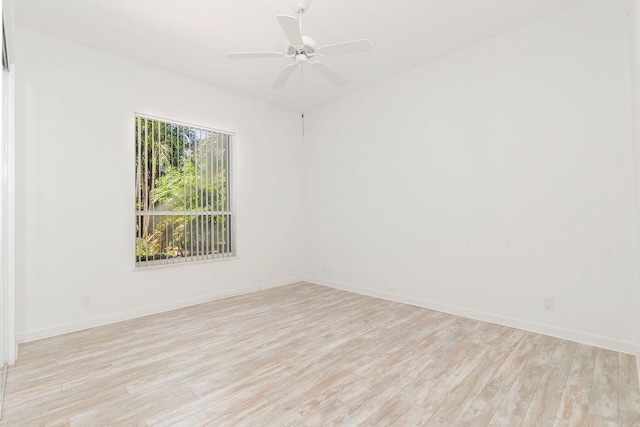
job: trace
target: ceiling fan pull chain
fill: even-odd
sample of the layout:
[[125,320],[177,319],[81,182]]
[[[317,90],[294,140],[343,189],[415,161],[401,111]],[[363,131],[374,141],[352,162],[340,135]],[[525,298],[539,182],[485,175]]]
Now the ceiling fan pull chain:
[[300,67],[301,69],[301,108],[302,128],[302,136],[304,137],[305,133],[304,118],[304,73],[304,66],[302,63]]

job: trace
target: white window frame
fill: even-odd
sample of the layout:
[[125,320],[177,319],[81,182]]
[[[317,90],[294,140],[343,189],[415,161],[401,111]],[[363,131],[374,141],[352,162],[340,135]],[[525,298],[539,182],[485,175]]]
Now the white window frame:
[[[144,128],[146,132],[149,122],[185,128],[190,136],[195,132],[201,136],[199,141],[207,140],[202,135],[209,138],[215,135],[216,150],[220,149],[218,142],[222,144],[225,171],[223,180],[226,190],[222,209],[217,208],[219,202],[216,198],[217,194],[213,189],[204,196],[210,198],[203,201],[210,206],[205,210],[197,210],[198,193],[205,191],[202,186],[213,185],[218,179],[218,160],[213,160],[213,149],[210,158],[200,157],[200,160],[212,161],[208,167],[212,170],[202,174],[194,172],[194,185],[188,185],[196,196],[189,203],[196,201],[196,209],[181,209],[155,210],[155,203],[145,203],[145,209],[138,209],[139,200],[147,201],[148,195],[144,194],[140,184],[141,180],[159,178],[150,173],[145,175],[141,152],[143,148],[148,154],[150,147],[140,147],[135,142],[135,197],[134,212],[136,224],[135,231],[135,270],[143,270],[151,267],[185,265],[196,262],[232,259],[236,257],[236,226],[234,182],[235,164],[234,146],[235,142],[235,133],[217,129],[139,113],[135,113],[134,126],[136,134],[133,141],[144,140],[147,144],[150,133],[144,135],[143,130],[138,128],[138,120],[145,121]],[[152,233],[158,223],[175,216],[184,217],[184,246],[177,251],[173,251],[173,255],[158,259],[148,256],[149,250],[147,245],[146,256],[139,258],[141,231],[141,221],[148,218],[145,228],[149,227],[149,221],[153,224],[151,228]],[[189,150],[184,143],[191,140],[185,136],[182,150]],[[193,242],[194,236],[199,243],[186,244],[187,241]],[[223,244],[214,244],[222,238]],[[182,203],[187,204],[187,195]],[[164,238],[169,239],[166,232]],[[167,244],[165,251],[169,250]]]

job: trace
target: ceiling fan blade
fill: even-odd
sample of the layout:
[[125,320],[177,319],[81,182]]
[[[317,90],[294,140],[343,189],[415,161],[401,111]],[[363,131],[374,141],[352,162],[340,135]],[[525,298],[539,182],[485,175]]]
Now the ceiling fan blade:
[[296,67],[296,64],[290,64],[282,70],[282,71],[278,77],[271,86],[271,88],[276,89],[282,88],[286,83],[294,72]]
[[313,63],[312,68],[319,74],[334,84],[339,87],[347,85],[349,81],[325,65],[320,63]]
[[364,39],[358,40],[346,42],[330,45],[320,47],[316,49],[316,53],[323,55],[335,55],[348,54],[370,52],[372,49],[372,45],[369,40]]
[[290,44],[295,47],[303,47],[303,40],[298,21],[295,17],[287,15],[279,15],[275,17],[277,18]]
[[285,53],[273,52],[234,52],[226,54],[227,58],[232,59],[243,59],[264,58],[280,58],[285,56]]

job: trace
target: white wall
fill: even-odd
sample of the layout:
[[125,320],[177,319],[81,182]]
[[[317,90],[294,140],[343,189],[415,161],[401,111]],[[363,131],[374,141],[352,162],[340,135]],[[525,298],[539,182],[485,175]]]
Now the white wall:
[[[301,278],[301,191],[301,138],[299,115],[189,79],[27,29],[19,26],[16,36],[17,98],[17,288],[16,305],[18,340],[31,339],[135,316],[260,287],[293,282]],[[236,132],[235,163],[238,259],[159,269],[133,271],[134,207],[134,112]],[[82,296],[90,296],[92,305],[82,307]]]
[[[14,66],[9,64],[9,69],[1,71],[0,122],[0,252],[0,367],[5,364],[12,365],[15,361],[16,346],[15,341],[15,280],[15,179],[14,166],[15,162],[14,125]],[[3,391],[0,384],[0,403]]]
[[[305,275],[309,280],[627,351],[635,351],[639,338],[639,303],[632,150],[628,2],[624,0],[593,0],[470,47],[306,113],[305,145],[309,150]],[[545,296],[555,299],[555,312],[542,309]]]
[[[2,72],[0,105],[0,265],[0,366],[5,364],[12,365],[15,361],[16,348],[15,337],[15,244],[14,234],[15,230],[15,150],[14,101],[15,87],[13,58],[14,24],[13,9],[8,1],[0,1],[0,10],[2,11],[3,47],[6,51],[9,65],[7,70]],[[0,381],[0,403],[2,400],[2,386]]]

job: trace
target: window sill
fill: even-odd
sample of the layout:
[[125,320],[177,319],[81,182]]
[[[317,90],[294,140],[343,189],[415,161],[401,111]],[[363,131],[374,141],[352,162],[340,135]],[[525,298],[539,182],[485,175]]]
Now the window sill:
[[209,263],[213,263],[234,260],[238,260],[238,255],[231,256],[194,261],[182,262],[167,264],[160,264],[141,267],[135,267],[134,265],[133,272],[138,272],[150,270],[162,269],[183,266],[189,266],[202,264]]

